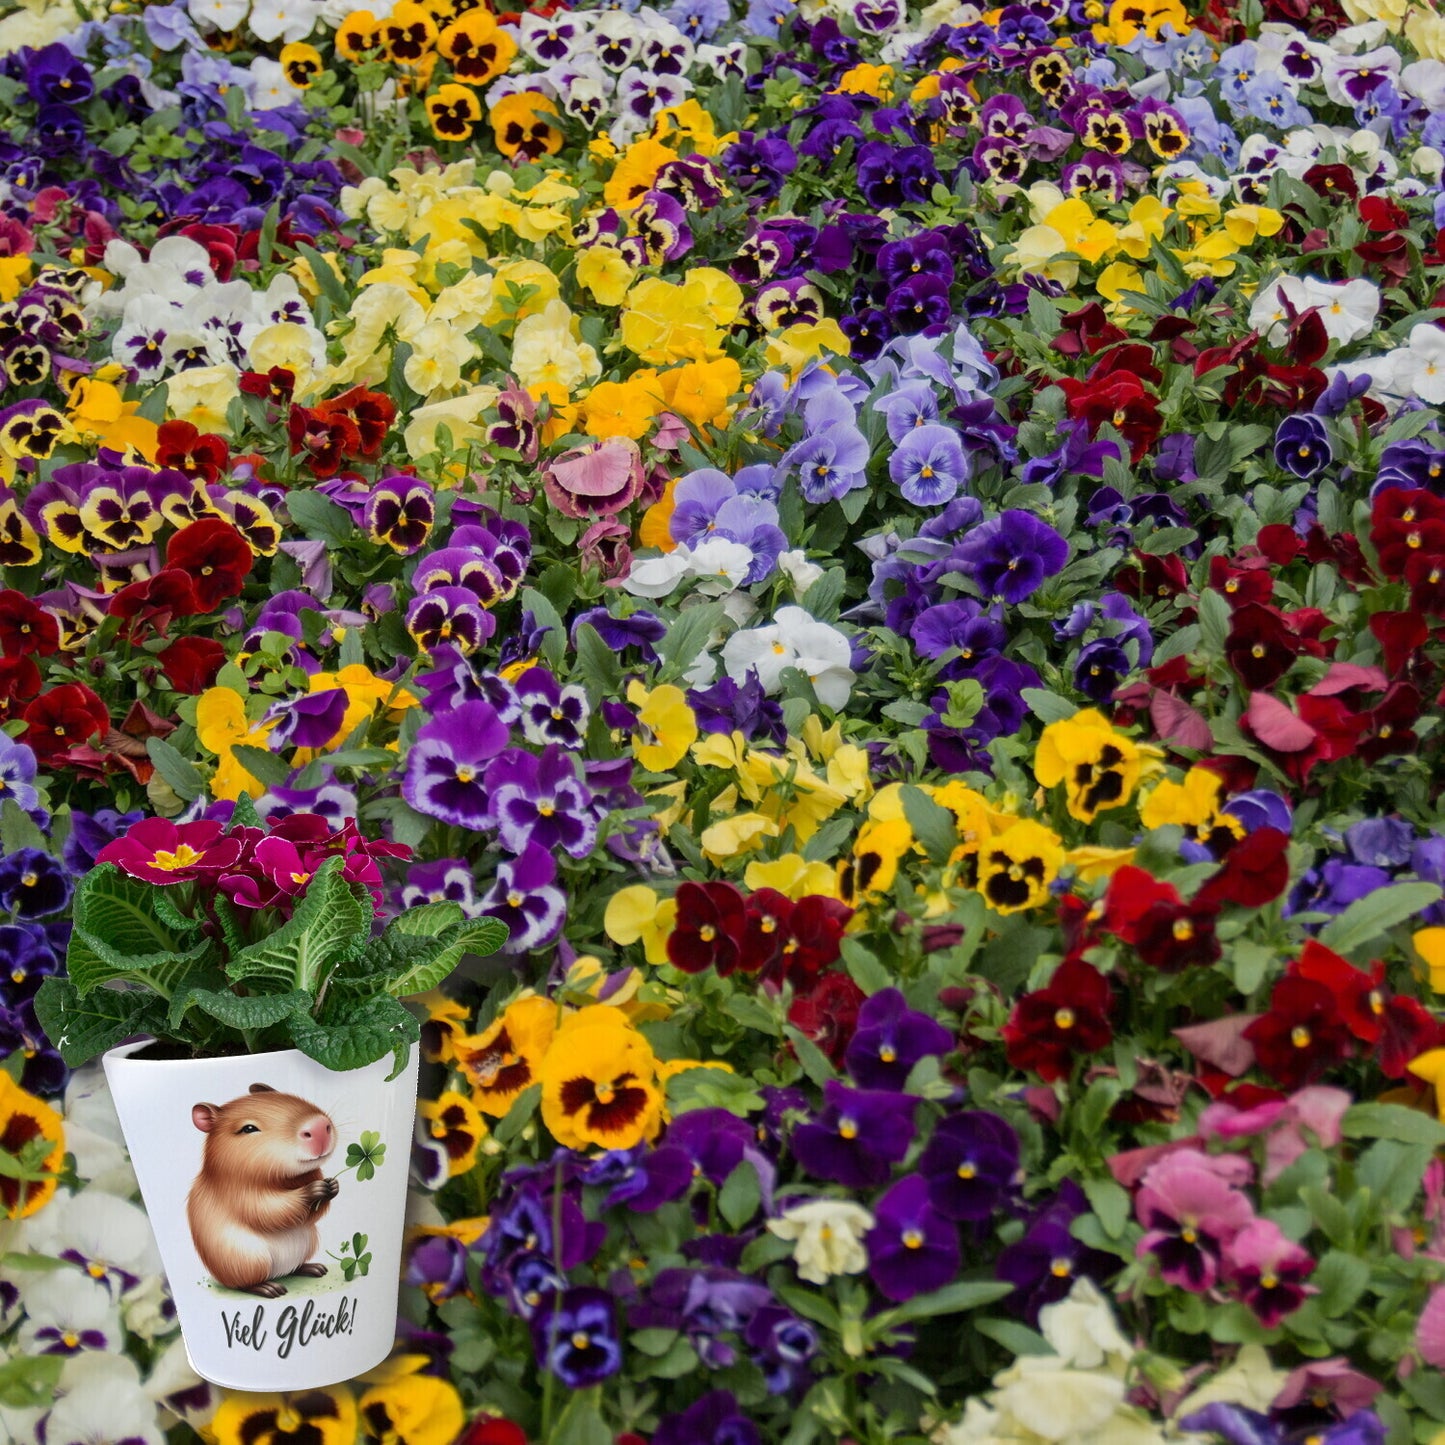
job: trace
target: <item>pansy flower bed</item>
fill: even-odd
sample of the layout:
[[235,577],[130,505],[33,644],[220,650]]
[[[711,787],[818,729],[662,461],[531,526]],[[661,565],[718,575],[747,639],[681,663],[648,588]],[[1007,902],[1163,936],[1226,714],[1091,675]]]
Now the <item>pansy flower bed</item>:
[[[0,1433],[15,1441],[128,1445],[706,1445],[1168,1445],[1429,1445],[1445,1436],[1445,835],[1440,725],[1445,649],[1445,19],[1422,0],[1041,0],[986,10],[964,0],[683,0],[495,10],[476,0],[223,0],[94,6],[33,1],[0,16],[0,922]],[[393,1360],[352,1383],[281,1397],[219,1390],[192,1372],[94,1052],[137,1032],[133,996],[65,975],[76,884],[98,866],[178,890],[188,909],[288,911],[331,857],[392,916],[433,903],[506,924],[508,944],[427,997],[403,1308]]]

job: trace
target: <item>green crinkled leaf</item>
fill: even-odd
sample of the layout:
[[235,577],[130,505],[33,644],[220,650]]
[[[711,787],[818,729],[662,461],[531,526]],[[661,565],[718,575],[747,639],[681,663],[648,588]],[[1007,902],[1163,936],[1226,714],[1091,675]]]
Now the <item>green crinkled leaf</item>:
[[485,957],[494,953],[506,942],[509,932],[505,925],[493,918],[479,918],[456,925],[435,941],[442,947],[428,962],[418,961],[404,972],[393,977],[386,983],[386,992],[398,998],[424,993],[436,987],[454,971],[465,955],[472,954]]
[[134,1035],[164,1031],[164,1003],[153,994],[100,988],[84,997],[68,979],[53,977],[45,979],[35,998],[36,1015],[44,1031],[69,1067],[75,1068]]
[[345,1007],[343,1016],[320,1023],[308,1014],[300,1013],[292,1017],[290,1031],[295,1046],[324,1067],[336,1071],[347,1071],[363,1067],[390,1054],[395,1065],[388,1078],[396,1078],[406,1065],[410,1049],[420,1038],[420,1022],[398,1001],[385,994],[377,994]]
[[263,827],[262,822],[249,795],[242,792],[233,805],[232,817],[227,832],[232,832],[241,827]]
[[419,905],[405,910],[390,920],[383,935],[400,934],[416,937],[436,937],[463,920],[465,916],[460,905],[452,902],[443,901]]
[[168,997],[211,947],[206,941],[185,949],[181,935],[160,917],[157,906],[158,890],[152,885],[130,878],[112,865],[103,864],[88,873],[76,890],[73,909],[74,929],[67,953],[67,971],[81,998],[107,982],[118,979],[136,982]]
[[239,995],[227,989],[214,989],[198,985],[189,985],[174,996],[167,1019],[171,1029],[178,1027],[189,1009],[194,1007],[229,1027],[243,1031],[269,1027],[297,1013],[309,1010],[313,1002],[313,995],[304,989],[282,994]]
[[325,974],[356,956],[366,946],[371,920],[342,874],[343,859],[330,858],[319,868],[290,919],[272,935],[237,952],[226,967],[232,981],[257,981],[277,993],[301,988],[316,993]]

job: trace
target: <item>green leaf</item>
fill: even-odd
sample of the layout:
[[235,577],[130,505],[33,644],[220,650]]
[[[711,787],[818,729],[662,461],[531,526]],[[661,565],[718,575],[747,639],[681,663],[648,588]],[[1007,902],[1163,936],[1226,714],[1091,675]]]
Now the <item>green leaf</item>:
[[589,1396],[582,1393],[574,1393],[549,1436],[550,1445],[612,1445],[613,1431]]
[[262,823],[253,801],[248,794],[242,792],[233,805],[232,817],[227,831],[229,833],[243,827],[263,827]]
[[316,873],[290,919],[272,935],[240,951],[230,961],[225,971],[233,981],[258,980],[275,993],[302,988],[316,994],[324,974],[358,955],[369,939],[370,919],[342,874],[343,859],[336,857],[327,859]]
[[760,1184],[756,1170],[750,1162],[744,1160],[737,1165],[724,1182],[718,1197],[718,1207],[725,1221],[735,1230],[741,1229],[757,1212],[761,1199]]
[[65,1360],[61,1355],[22,1355],[0,1364],[0,1406],[13,1409],[42,1408],[50,1406],[55,1400],[60,1372]]
[[241,766],[267,788],[284,787],[289,780],[293,770],[287,762],[268,750],[248,744],[235,744],[232,749],[232,755]]
[[946,863],[959,842],[954,813],[936,802],[915,785],[903,785],[901,799],[906,819],[914,835],[923,846],[932,862],[940,866]]
[[454,923],[437,936],[415,936],[395,926],[409,915],[403,914],[373,943],[359,962],[360,976],[375,979],[388,994],[398,998],[424,993],[436,987],[453,972],[466,954],[490,955],[504,942],[509,934],[506,926],[496,919],[482,918]]
[[997,1301],[1012,1293],[1014,1286],[1005,1281],[979,1280],[956,1282],[936,1291],[917,1296],[875,1317],[873,1324],[882,1331],[911,1321],[967,1311]]
[[1198,595],[1198,615],[1202,647],[1216,657],[1223,657],[1231,625],[1231,613],[1228,602],[1222,594],[1211,588],[1206,588]]
[[1319,942],[1339,953],[1348,953],[1373,941],[1393,927],[1417,916],[1442,898],[1442,890],[1434,883],[1410,882],[1377,889],[1354,902],[1320,931]]
[[506,1113],[491,1130],[492,1137],[500,1144],[505,1145],[519,1135],[536,1114],[540,1101],[541,1083],[533,1083],[523,1090],[513,1102]]
[[1355,1306],[1368,1286],[1370,1278],[1370,1266],[1366,1261],[1338,1250],[1330,1250],[1320,1261],[1309,1282],[1320,1291],[1314,1302],[1326,1319],[1338,1319]]
[[1343,1135],[1348,1138],[1376,1138],[1414,1144],[1428,1144],[1432,1149],[1445,1145],[1445,1127],[1428,1115],[1402,1105],[1366,1102],[1352,1105],[1344,1115],[1341,1126]]
[[46,852],[50,851],[48,840],[29,815],[11,798],[6,798],[0,805],[0,846],[7,855],[27,848]]
[[170,1005],[168,1021],[170,1029],[178,1028],[190,1008],[194,1007],[231,1028],[246,1031],[269,1027],[296,1013],[310,1010],[314,996],[304,989],[282,994],[239,995],[229,990],[216,990],[192,984],[177,992]]
[[73,907],[74,928],[67,953],[67,971],[81,997],[115,978],[130,980],[168,996],[210,946],[206,942],[184,949],[178,936],[159,918],[156,907],[157,886],[129,877],[112,864],[102,864],[87,874],[75,891]]
[[1121,1239],[1131,1211],[1130,1195],[1111,1178],[1097,1177],[1086,1180],[1084,1190],[1094,1214],[1098,1217],[1106,1235],[1113,1240]]
[[293,490],[286,495],[286,508],[292,519],[303,534],[312,539],[326,542],[330,547],[342,547],[357,536],[358,529],[348,512],[329,498],[318,492],[310,490]]
[[407,909],[390,920],[386,929],[387,934],[393,932],[418,937],[437,937],[447,929],[462,921],[465,916],[460,905],[449,901],[440,901],[415,906]]
[[344,1019],[320,1024],[308,1014],[293,1014],[290,1024],[291,1036],[297,1048],[324,1067],[339,1072],[362,1068],[391,1053],[395,1066],[387,1079],[396,1078],[406,1066],[410,1049],[420,1038],[420,1023],[400,1002],[384,994],[367,998],[348,1008]]
[[785,1025],[785,1033],[793,1046],[802,1069],[812,1083],[821,1088],[829,1081],[836,1078],[836,1073],[827,1057],[813,1041],[792,1025]]
[[174,747],[160,737],[151,737],[146,741],[147,754],[156,770],[171,789],[183,802],[189,803],[200,797],[205,788],[205,782],[199,770]]
[[1053,1353],[1053,1349],[1042,1335],[1018,1321],[986,1317],[971,1322],[971,1327],[975,1332],[993,1340],[1015,1355],[1048,1355]]
[[83,997],[69,980],[51,976],[43,982],[35,998],[36,1015],[44,1031],[69,1067],[75,1068],[134,1035],[159,1032],[164,1024],[164,1003],[152,994],[130,990],[99,989]]
[[682,608],[675,619],[670,622],[666,636],[657,643],[657,651],[663,664],[659,674],[660,682],[675,679],[690,668],[701,653],[713,631],[720,625],[723,617],[723,610],[720,601]]
[[1056,694],[1045,689],[1035,688],[1026,688],[1021,691],[1020,695],[1032,714],[1045,724],[1066,720],[1074,716],[1078,710],[1077,706]]
[[578,675],[596,702],[619,697],[622,691],[623,674],[617,655],[605,644],[596,629],[589,623],[577,628],[575,639]]
[[1192,528],[1173,526],[1158,529],[1138,542],[1138,550],[1147,555],[1161,556],[1178,552],[1180,548],[1196,540],[1199,535]]

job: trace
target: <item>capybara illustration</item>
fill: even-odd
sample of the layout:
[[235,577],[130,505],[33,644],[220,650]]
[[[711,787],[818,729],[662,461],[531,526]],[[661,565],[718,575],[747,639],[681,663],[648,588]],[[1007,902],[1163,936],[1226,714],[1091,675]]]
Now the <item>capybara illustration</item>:
[[326,1112],[304,1099],[255,1082],[246,1095],[221,1105],[200,1102],[191,1108],[193,1125],[206,1135],[202,1167],[188,1195],[187,1212],[193,1242],[206,1269],[219,1284],[270,1299],[286,1292],[277,1280],[288,1275],[323,1277],[327,1266],[310,1261],[320,1246],[315,1223],[339,1192],[336,1178],[324,1178],[319,1166],[334,1152],[336,1129]]

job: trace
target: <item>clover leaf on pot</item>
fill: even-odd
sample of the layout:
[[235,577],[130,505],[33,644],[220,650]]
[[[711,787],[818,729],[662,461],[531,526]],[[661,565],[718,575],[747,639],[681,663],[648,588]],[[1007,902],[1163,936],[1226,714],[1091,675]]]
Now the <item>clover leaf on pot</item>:
[[507,928],[494,918],[468,919],[457,904],[437,903],[411,909],[379,926],[380,876],[373,859],[406,851],[363,839],[352,823],[337,834],[319,818],[295,814],[269,831],[255,824],[251,810],[240,810],[228,833],[212,822],[184,824],[146,819],[107,848],[77,888],[65,976],[46,979],[35,1001],[41,1023],[72,1068],[136,1034],[146,1034],[191,1056],[215,1056],[294,1047],[334,1071],[357,1069],[390,1055],[399,1074],[420,1036],[420,1023],[401,1000],[436,988],[468,954],[489,955],[506,942]]

